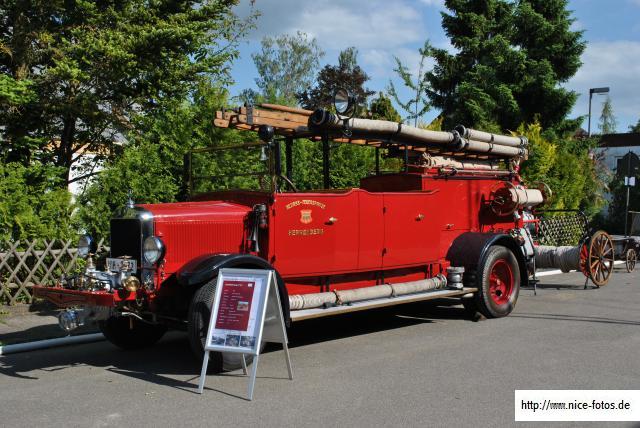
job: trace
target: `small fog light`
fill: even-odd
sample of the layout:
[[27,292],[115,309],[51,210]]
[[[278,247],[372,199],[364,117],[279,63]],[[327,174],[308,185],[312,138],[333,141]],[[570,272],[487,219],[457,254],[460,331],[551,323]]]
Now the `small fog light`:
[[69,332],[77,328],[82,325],[82,322],[79,315],[77,311],[73,310],[66,310],[61,312],[58,316],[59,327],[64,331]]
[[130,275],[125,279],[123,283],[124,289],[130,292],[136,292],[140,286],[140,282],[138,278],[132,275]]

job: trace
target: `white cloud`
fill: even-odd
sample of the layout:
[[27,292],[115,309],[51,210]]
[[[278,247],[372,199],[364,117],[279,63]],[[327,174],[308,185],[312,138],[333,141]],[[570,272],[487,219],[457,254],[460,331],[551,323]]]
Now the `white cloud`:
[[[629,123],[635,123],[640,116],[640,87],[637,82],[640,75],[640,42],[620,40],[608,42],[593,42],[589,43],[582,57],[583,65],[577,73],[566,86],[579,93],[580,97],[574,109],[575,115],[585,115],[588,111],[589,88],[609,86],[614,113],[618,119],[618,132],[625,132]],[[599,115],[604,98],[594,95],[592,103],[592,131]]]
[[444,9],[444,0],[420,0],[420,2],[428,6],[436,7],[440,9]]
[[[254,7],[262,13],[257,22],[257,28],[250,36],[256,41],[267,35],[271,36],[284,33],[293,33],[298,30],[316,37],[323,48],[330,50],[340,50],[350,46],[356,46],[359,50],[372,49],[387,49],[422,40],[427,36],[420,10],[406,0],[354,0],[348,1],[326,0],[283,0],[277,1],[257,0]],[[246,16],[250,9],[249,2],[243,2],[237,9],[239,16]]]
[[360,61],[369,76],[373,78],[388,78],[390,74],[395,66],[395,62],[391,53],[387,51],[379,49],[368,49],[360,52]]
[[[380,90],[385,88],[389,79],[397,77],[393,71],[395,64],[393,57],[397,56],[414,73],[417,69],[419,55],[417,50],[428,37],[424,14],[438,14],[431,6],[441,5],[443,0],[265,0],[255,0],[255,8],[261,14],[256,23],[256,29],[249,34],[250,45],[242,48],[244,59],[243,65],[245,74],[248,54],[259,49],[258,42],[265,36],[274,36],[282,34],[291,34],[300,31],[316,38],[319,45],[328,54],[322,59],[327,63],[334,63],[340,50],[354,45],[359,51],[359,61],[363,68],[371,78],[370,86]],[[250,1],[244,0],[235,10],[240,17],[248,16],[251,10]],[[428,30],[440,31],[439,26]],[[245,82],[239,86],[248,86]]]
[[584,25],[580,20],[576,19],[571,23],[570,30],[573,31],[580,31],[585,30],[585,26]]

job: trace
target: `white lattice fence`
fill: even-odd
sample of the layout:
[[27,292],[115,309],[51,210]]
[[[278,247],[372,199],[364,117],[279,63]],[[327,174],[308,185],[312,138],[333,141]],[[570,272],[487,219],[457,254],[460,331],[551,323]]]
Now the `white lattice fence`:
[[[50,240],[0,242],[0,302],[11,304],[32,302],[31,286],[36,285],[51,285],[56,283],[62,275],[70,274],[75,269],[77,260],[76,241]],[[108,250],[101,239],[98,245],[98,254]]]

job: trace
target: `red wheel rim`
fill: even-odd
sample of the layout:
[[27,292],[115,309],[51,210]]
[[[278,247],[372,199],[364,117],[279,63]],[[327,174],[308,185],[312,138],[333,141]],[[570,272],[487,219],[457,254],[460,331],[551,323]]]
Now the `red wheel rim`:
[[497,304],[500,305],[508,303],[513,292],[514,284],[514,278],[511,265],[507,260],[501,259],[495,262],[491,269],[489,277],[489,289],[492,300]]
[[588,264],[589,254],[589,250],[588,245],[584,244],[581,246],[580,253],[580,269],[583,274],[588,277],[590,276],[590,270]]

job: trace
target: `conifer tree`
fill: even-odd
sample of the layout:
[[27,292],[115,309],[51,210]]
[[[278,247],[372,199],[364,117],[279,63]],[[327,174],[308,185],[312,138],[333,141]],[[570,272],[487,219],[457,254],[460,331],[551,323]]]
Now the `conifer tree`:
[[499,130],[514,130],[522,123],[531,123],[537,120],[544,128],[562,132],[577,126],[577,121],[567,121],[567,116],[576,100],[576,94],[559,86],[574,75],[580,65],[580,56],[585,47],[581,31],[571,31],[570,26],[573,21],[565,0],[521,0],[514,2],[503,0],[445,0],[449,12],[442,12],[444,29],[457,52],[451,53],[444,49],[433,49],[436,66],[426,77],[431,87],[429,93],[433,104],[443,110],[446,129],[458,123],[491,129],[493,124]]
[[617,121],[614,114],[612,105],[611,100],[608,95],[606,99],[602,105],[602,111],[599,120],[598,126],[600,130],[601,134],[610,134],[616,132],[617,125]]

